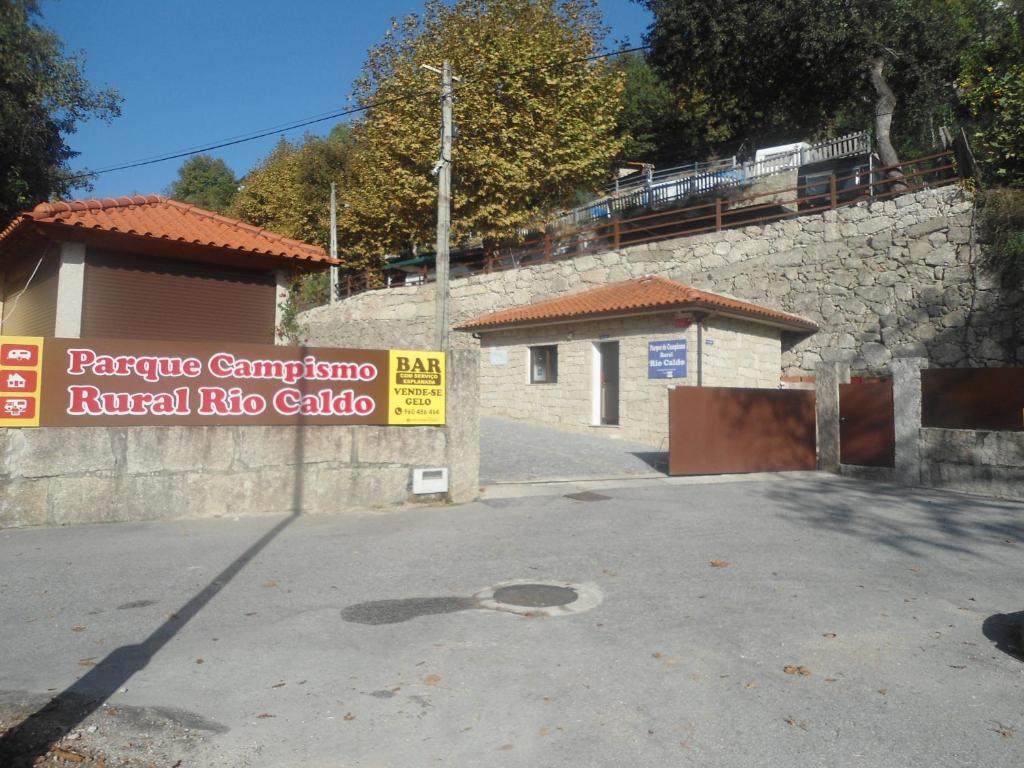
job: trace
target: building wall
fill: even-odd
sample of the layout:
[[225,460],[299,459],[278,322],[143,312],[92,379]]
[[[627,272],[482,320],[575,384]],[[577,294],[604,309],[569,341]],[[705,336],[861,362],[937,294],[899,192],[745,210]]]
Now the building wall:
[[[697,385],[697,327],[678,328],[673,313],[504,330],[481,334],[481,413],[531,421],[583,432],[594,431],[658,445],[668,436],[668,388],[680,385]],[[703,382],[705,386],[778,387],[781,362],[779,331],[766,326],[724,318],[705,319],[703,355]],[[619,341],[619,427],[595,426],[595,342]],[[688,374],[685,379],[648,379],[648,342],[687,339]],[[558,364],[557,383],[529,383],[529,347],[557,344]]]
[[478,496],[479,455],[478,360],[474,351],[457,351],[449,362],[447,424],[443,426],[320,426],[104,427],[0,429],[0,528],[33,525],[54,525],[193,517],[238,516],[299,513],[341,513],[361,509],[385,510],[418,499],[410,494],[412,468],[449,467],[450,501],[465,502]]
[[[822,328],[814,335],[787,334],[784,339],[783,370],[788,375],[813,374],[817,362],[847,361],[858,371],[883,371],[892,357],[923,356],[942,366],[1024,363],[1024,292],[999,286],[999,281],[978,266],[980,253],[973,236],[973,198],[956,186],[904,195],[884,202],[865,203],[770,224],[670,240],[495,273],[456,279],[451,283],[451,318],[456,324],[482,314],[581,291],[612,282],[650,274],[665,276],[704,289],[805,316]],[[314,344],[345,346],[362,339],[366,345],[429,345],[433,326],[434,284],[369,292],[301,314]],[[456,335],[458,344],[473,344],[470,338]]]

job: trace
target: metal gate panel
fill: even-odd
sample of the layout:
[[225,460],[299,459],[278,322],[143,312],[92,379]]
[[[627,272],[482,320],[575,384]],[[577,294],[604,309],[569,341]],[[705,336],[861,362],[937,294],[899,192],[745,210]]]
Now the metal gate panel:
[[874,382],[840,384],[839,389],[840,419],[840,460],[842,464],[878,467],[895,467],[895,449],[894,409],[893,402],[893,384],[891,378]]
[[710,387],[677,387],[669,391],[669,475],[692,475],[797,470],[812,470],[816,468],[816,433],[815,392],[810,390],[778,390]]

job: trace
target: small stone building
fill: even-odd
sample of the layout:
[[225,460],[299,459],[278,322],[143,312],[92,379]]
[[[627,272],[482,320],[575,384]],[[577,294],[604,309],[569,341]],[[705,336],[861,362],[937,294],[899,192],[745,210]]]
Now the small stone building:
[[273,344],[291,273],[326,269],[332,262],[322,248],[290,239],[196,207],[157,196],[136,196],[111,199],[41,204],[19,216],[0,233],[0,263],[3,335],[75,338],[89,337],[232,341]]
[[668,435],[668,389],[675,386],[711,386],[776,388],[780,386],[783,331],[806,335],[817,331],[817,324],[795,315],[714,294],[661,277],[643,277],[521,307],[489,314],[459,325],[456,329],[479,336],[481,347],[481,413],[531,421],[581,431],[599,431],[622,438],[660,444]]

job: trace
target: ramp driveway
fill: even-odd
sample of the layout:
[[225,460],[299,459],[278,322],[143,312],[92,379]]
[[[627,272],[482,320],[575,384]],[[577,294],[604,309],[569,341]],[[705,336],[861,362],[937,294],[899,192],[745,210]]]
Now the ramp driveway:
[[481,421],[481,484],[626,477],[653,477],[664,473],[667,468],[667,443],[661,446],[615,439],[615,427],[603,428],[595,434],[582,434],[521,421],[485,416]]

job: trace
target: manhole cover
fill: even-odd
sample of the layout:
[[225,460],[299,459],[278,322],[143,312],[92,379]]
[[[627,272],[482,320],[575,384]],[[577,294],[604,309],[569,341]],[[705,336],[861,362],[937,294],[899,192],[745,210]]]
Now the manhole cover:
[[543,608],[566,605],[575,601],[578,596],[577,591],[571,588],[544,584],[519,584],[497,588],[493,594],[493,599],[501,603],[532,608]]

